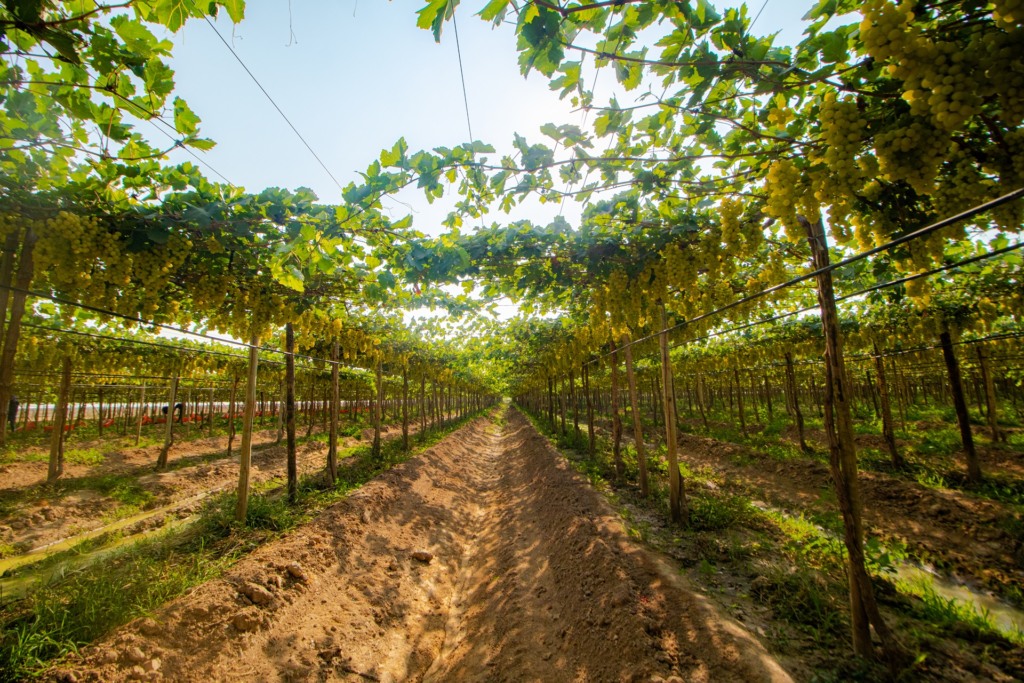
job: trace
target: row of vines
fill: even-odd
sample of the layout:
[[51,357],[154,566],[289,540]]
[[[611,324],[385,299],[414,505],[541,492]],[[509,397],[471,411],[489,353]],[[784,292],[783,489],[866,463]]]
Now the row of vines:
[[[1020,421],[1023,285],[1019,250],[1024,188],[1024,15],[1014,1],[822,0],[809,5],[801,41],[791,47],[754,33],[749,9],[697,1],[564,2],[491,0],[477,13],[485,21],[516,27],[521,70],[548,78],[551,88],[593,117],[590,125],[546,124],[541,143],[516,135],[507,155],[480,141],[413,152],[401,138],[346,187],[338,204],[323,204],[308,189],[253,192],[211,181],[192,163],[169,166],[136,129],[137,121],[161,122],[176,131],[176,146],[207,150],[197,116],[173,91],[169,42],[153,31],[176,32],[186,20],[227,12],[237,23],[245,10],[238,0],[210,3],[129,1],[121,4],[10,1],[0,12],[4,32],[0,129],[0,322],[0,406],[17,394],[52,409],[51,479],[57,479],[76,375],[78,404],[100,403],[101,373],[136,377],[118,398],[122,431],[145,420],[142,376],[151,377],[149,404],[181,412],[208,429],[217,413],[243,411],[237,518],[245,520],[252,433],[257,412],[280,417],[289,452],[289,494],[294,495],[296,401],[306,402],[307,428],[324,412],[332,446],[325,469],[333,479],[339,413],[370,394],[377,450],[383,409],[399,412],[407,434],[411,407],[421,420],[444,401],[478,409],[506,393],[568,434],[567,420],[592,454],[608,415],[615,470],[623,477],[622,440],[627,403],[643,494],[648,488],[643,416],[647,410],[664,443],[673,523],[689,523],[678,430],[692,418],[709,430],[724,407],[744,436],[777,411],[791,419],[799,448],[811,450],[803,421],[810,410],[819,418],[846,549],[852,651],[898,668],[907,656],[879,609],[865,551],[854,414],[872,407],[892,467],[906,464],[896,437],[919,402],[948,402],[958,428],[966,480],[977,486],[987,479],[971,425],[971,400],[996,444],[1007,420]],[[443,235],[431,238],[382,210],[381,199],[415,186],[431,201],[455,198]],[[580,226],[512,219],[483,224],[492,210],[515,214],[530,200],[584,203]],[[417,19],[439,39],[460,5],[455,0],[429,0]],[[522,317],[498,323],[485,312],[504,297],[521,304]],[[593,96],[598,75],[611,73],[617,91],[604,104]],[[443,309],[449,316],[408,325],[408,310]],[[157,468],[165,468],[176,422],[168,418]],[[161,331],[223,344],[173,344]],[[0,443],[19,438],[0,422]],[[61,379],[41,388],[37,376]]]

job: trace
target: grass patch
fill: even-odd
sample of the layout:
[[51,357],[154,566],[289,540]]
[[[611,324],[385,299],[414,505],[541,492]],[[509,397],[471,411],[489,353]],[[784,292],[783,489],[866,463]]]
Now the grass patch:
[[913,609],[917,616],[944,629],[952,630],[954,634],[967,639],[976,639],[1004,638],[1018,646],[1024,646],[1024,632],[1017,628],[1008,630],[999,627],[989,610],[978,607],[965,601],[946,597],[938,593],[930,579],[921,577],[907,580],[903,579],[897,581],[896,586],[899,591],[916,599],[912,601]]
[[694,530],[705,531],[719,531],[747,524],[753,518],[755,511],[749,499],[743,496],[725,493],[712,494],[702,492],[690,498],[690,507],[691,525]]
[[93,466],[101,464],[105,461],[107,453],[109,453],[111,449],[103,450],[96,447],[86,448],[66,449],[64,457],[66,462],[89,466]]

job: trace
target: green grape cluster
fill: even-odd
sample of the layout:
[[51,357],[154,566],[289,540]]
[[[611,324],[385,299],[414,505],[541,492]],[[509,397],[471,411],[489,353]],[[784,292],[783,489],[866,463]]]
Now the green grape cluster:
[[767,116],[768,121],[771,127],[780,129],[785,128],[788,123],[794,118],[794,113],[790,108],[783,106],[775,106],[770,109]]
[[668,288],[686,292],[696,284],[697,274],[693,263],[683,252],[682,248],[676,243],[672,243],[665,246],[661,252],[662,262],[664,266],[664,280]]
[[839,179],[841,185],[854,188],[860,184],[863,172],[856,161],[859,152],[864,143],[865,133],[868,123],[858,108],[856,101],[848,97],[839,100],[834,93],[830,92],[825,97],[820,108],[819,115],[821,130],[822,151],[817,155],[825,164],[832,175]]
[[721,241],[727,252],[732,253],[742,248],[742,242],[744,235],[740,219],[743,211],[743,204],[736,198],[727,198],[720,203],[718,211],[719,223],[721,234]]
[[766,213],[782,222],[787,239],[794,243],[801,241],[804,236],[797,219],[798,214],[804,216],[807,220],[814,221],[820,217],[820,211],[816,198],[810,193],[805,179],[796,164],[788,159],[778,159],[768,163],[765,187],[767,192]]
[[975,44],[978,54],[978,61],[984,67],[973,74],[975,91],[983,98],[994,98],[998,100],[1001,117],[1011,126],[1017,126],[1024,122],[1024,29],[1018,16],[1018,25],[1011,29],[986,32]]
[[994,3],[993,16],[1003,31],[981,31],[949,40],[937,39],[920,24],[915,24],[914,2],[905,0],[897,5],[887,0],[872,0],[864,5],[860,36],[868,52],[879,64],[886,64],[886,73],[902,82],[903,95],[915,116],[929,119],[935,128],[948,132],[958,130],[970,119],[980,114],[985,103],[996,99],[999,103],[998,115],[1012,125],[1018,125],[1024,118],[1024,32],[1022,17],[1021,0],[1006,0]]
[[993,197],[996,190],[996,181],[982,175],[973,159],[955,143],[951,145],[942,184],[942,191],[935,194],[932,201],[933,209],[938,216],[949,216],[954,215]]
[[935,180],[949,145],[949,138],[921,119],[914,119],[908,124],[881,132],[875,138],[875,149],[881,177],[891,182],[905,181],[919,194],[929,194],[935,190]]
[[997,25],[1007,29],[1012,29],[1024,23],[1024,0],[993,0],[993,18]]

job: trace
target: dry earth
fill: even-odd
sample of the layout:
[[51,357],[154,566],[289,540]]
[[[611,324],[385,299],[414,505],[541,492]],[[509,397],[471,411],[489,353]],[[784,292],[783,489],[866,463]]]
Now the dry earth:
[[148,618],[127,625],[50,677],[54,680],[466,681],[789,681],[789,677],[752,636],[687,587],[668,564],[630,541],[610,507],[517,412],[510,411],[505,426],[481,418],[414,459],[391,470],[288,536],[260,549],[223,576],[164,606]]
[[[52,491],[45,486],[47,462],[21,462],[0,466],[0,501],[7,497],[21,499],[0,513],[0,541],[36,548],[106,525],[116,518],[118,502],[85,485],[85,478],[114,474],[133,476],[139,487],[153,495],[147,510],[175,506],[160,515],[149,518],[126,530],[130,533],[160,526],[170,517],[181,518],[193,513],[202,505],[204,496],[229,489],[237,484],[240,435],[234,439],[234,456],[226,456],[227,438],[222,436],[178,441],[170,449],[169,462],[174,469],[154,473],[153,467],[160,449],[159,445],[140,448],[131,447],[111,452],[101,465],[91,466],[69,464],[64,479],[71,482],[82,480],[83,487],[54,500]],[[252,485],[286,475],[286,453],[284,445],[276,444],[277,429],[254,431],[251,477]],[[309,441],[296,448],[299,474],[315,471],[325,466],[327,447],[323,442]],[[382,430],[382,439],[401,438],[401,426],[392,426]],[[352,437],[339,438],[339,452],[357,445],[361,442]],[[362,444],[372,440],[372,429],[364,431]],[[412,424],[410,434],[418,433],[419,424]],[[21,481],[21,487],[13,487],[11,481]]]

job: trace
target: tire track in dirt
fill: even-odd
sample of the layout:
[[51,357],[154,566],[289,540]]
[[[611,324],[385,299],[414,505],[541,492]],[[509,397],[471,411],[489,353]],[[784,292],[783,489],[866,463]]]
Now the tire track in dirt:
[[[789,677],[750,635],[684,586],[677,572],[628,540],[615,513],[520,414],[512,411],[504,428],[485,418],[475,421],[417,457],[385,473],[302,528],[252,554],[223,576],[164,606],[149,619],[131,623],[72,663],[75,680],[448,681],[647,681],[670,680],[789,681]],[[58,681],[68,670],[50,673]]]

